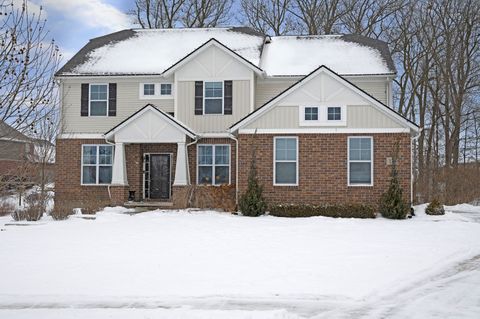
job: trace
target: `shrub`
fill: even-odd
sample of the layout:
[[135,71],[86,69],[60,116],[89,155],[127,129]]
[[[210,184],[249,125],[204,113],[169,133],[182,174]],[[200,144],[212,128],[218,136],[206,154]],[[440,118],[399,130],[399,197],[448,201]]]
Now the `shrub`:
[[263,190],[261,185],[259,184],[256,172],[255,151],[254,152],[251,164],[248,180],[248,184],[246,192],[241,196],[239,203],[239,208],[243,215],[246,216],[256,217],[265,214],[267,207],[266,203],[263,196]]
[[396,144],[393,157],[392,166],[391,178],[389,187],[387,191],[383,194],[380,200],[379,209],[383,217],[391,219],[405,219],[409,211],[409,205],[404,201],[403,196],[403,191],[400,185],[398,178],[398,174],[397,167],[396,163],[398,158],[398,142]]
[[25,210],[21,209],[22,208],[17,208],[11,213],[11,217],[16,221],[21,221],[26,219],[26,217]]
[[45,202],[41,200],[41,195],[37,193],[33,193],[28,195],[25,198],[25,203],[26,207],[23,211],[26,220],[29,221],[38,221],[42,217],[44,210],[43,203]]
[[429,215],[444,215],[445,213],[444,207],[437,199],[433,199],[428,205],[426,208],[425,213]]
[[53,209],[50,213],[51,217],[55,220],[64,220],[68,218],[69,216],[73,214],[73,211],[74,207],[66,202],[55,202]]
[[375,209],[371,206],[359,204],[331,205],[322,205],[292,204],[272,205],[269,210],[271,216],[286,217],[304,217],[321,216],[343,218],[376,218]]
[[0,216],[5,216],[13,213],[15,209],[15,205],[9,202],[3,201],[4,202],[0,202]]

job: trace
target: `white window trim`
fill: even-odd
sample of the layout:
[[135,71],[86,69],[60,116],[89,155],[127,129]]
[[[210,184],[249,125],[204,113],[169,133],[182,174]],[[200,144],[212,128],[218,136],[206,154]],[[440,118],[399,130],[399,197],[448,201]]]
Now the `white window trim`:
[[[109,84],[107,83],[89,83],[88,102],[89,100],[88,115],[90,117],[108,117],[109,109]],[[92,102],[106,101],[104,100],[93,100],[91,98],[91,88],[93,85],[97,86],[102,85],[107,87],[106,109],[106,114],[104,115],[91,115],[91,102],[94,101]]]
[[[142,95],[145,97],[154,97],[156,94],[156,87],[155,83],[143,83],[142,86]],[[153,94],[145,94],[145,86],[148,85],[153,85]]]
[[[299,126],[347,126],[347,109],[346,105],[321,104],[315,105],[309,105],[305,104],[299,106]],[[341,120],[328,120],[328,107],[341,107]],[[314,107],[318,108],[318,120],[305,120],[305,109],[308,107]]]
[[[173,96],[173,84],[171,83],[159,83],[159,95],[162,97],[169,97]],[[170,94],[162,94],[161,90],[161,86],[163,85],[170,85]]]
[[[374,141],[372,136],[350,136],[348,137],[347,158],[347,185],[350,187],[370,187],[374,186]],[[367,138],[371,140],[371,159],[369,160],[350,160],[350,140],[357,138]],[[371,183],[353,184],[350,183],[350,163],[353,162],[366,162],[371,163]]]
[[[175,87],[173,82],[143,82],[139,84],[139,99],[142,100],[149,100],[168,99],[173,99],[174,95]],[[171,86],[171,94],[169,95],[161,95],[161,84],[170,84]],[[154,84],[154,95],[144,95],[144,85],[146,85],[147,84]]]
[[[225,95],[224,88],[224,80],[209,80],[207,81],[203,81],[203,115],[212,116],[224,115],[224,93]],[[207,83],[208,82],[221,82],[222,84],[222,95],[220,99],[221,99],[222,103],[222,112],[220,113],[216,113],[212,114],[212,113],[207,114],[205,111],[205,100],[208,99],[212,100],[215,99],[219,99],[218,97],[214,98],[206,98],[206,94],[205,93],[206,87],[205,83]]]
[[[296,136],[275,136],[274,138],[273,153],[273,185],[276,186],[299,186],[299,148],[298,137]],[[278,162],[295,162],[296,164],[296,182],[294,183],[277,183],[276,180],[276,143],[277,139],[284,139],[286,138],[291,139],[295,139],[296,143],[296,159],[295,161],[289,160],[278,160]]]
[[[111,166],[112,168],[112,174],[113,172],[113,163],[114,151],[115,151],[113,146],[108,144],[82,144],[81,147],[81,177],[80,175],[81,181],[81,186],[107,186],[111,185],[111,183],[99,184],[99,167],[102,166]],[[99,146],[108,146],[112,147],[112,163],[110,164],[104,164],[100,165],[99,162]],[[95,165],[91,164],[83,164],[84,148],[86,146],[95,146],[96,148],[96,163]],[[84,166],[95,166],[96,168],[96,182],[94,183],[84,183],[83,180],[83,170]]]
[[[228,168],[229,176],[228,185],[232,184],[231,183],[231,145],[229,144],[197,144],[197,154],[196,159],[197,157],[197,163],[196,168],[197,172],[196,177],[197,177],[196,184],[200,186],[217,186],[226,185],[224,184],[216,184],[214,183],[215,179],[214,180],[215,174],[215,167],[218,166],[228,166],[224,164],[215,164],[215,147],[218,146],[227,146],[228,148],[229,159]],[[212,148],[212,164],[200,164],[199,161],[199,147],[202,146],[211,146]],[[199,181],[200,180],[199,175],[199,167],[202,166],[212,167],[212,184],[200,184]]]

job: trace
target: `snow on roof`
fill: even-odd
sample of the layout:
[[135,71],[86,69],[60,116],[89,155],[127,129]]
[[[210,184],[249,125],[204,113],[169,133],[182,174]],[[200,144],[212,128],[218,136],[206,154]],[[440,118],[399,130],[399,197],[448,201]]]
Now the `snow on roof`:
[[125,39],[98,47],[88,53],[85,62],[76,66],[71,73],[75,74],[113,74],[117,73],[126,74],[144,74],[161,73],[210,39],[214,38],[250,62],[257,66],[259,65],[260,55],[264,37],[259,35],[237,31],[241,28],[217,28],[211,29],[157,29],[149,30],[139,29],[133,30],[133,35]]
[[363,37],[356,36],[356,40],[348,39],[341,35],[330,35],[328,36],[284,36],[272,37],[270,43],[265,46],[260,67],[270,76],[304,75],[308,74],[321,65],[325,65],[337,73],[342,74],[382,74],[395,72],[388,64],[379,49],[358,43]]

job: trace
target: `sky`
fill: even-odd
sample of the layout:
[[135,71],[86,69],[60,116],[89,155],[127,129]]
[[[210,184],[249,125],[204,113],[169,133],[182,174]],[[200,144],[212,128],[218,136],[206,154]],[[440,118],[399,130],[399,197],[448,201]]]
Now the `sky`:
[[59,46],[63,56],[62,64],[66,62],[70,58],[89,41],[89,39],[124,29],[134,27],[132,20],[126,13],[133,6],[134,0],[29,0],[31,10],[37,10],[41,5],[43,14],[47,20],[47,29],[50,30],[51,36]]

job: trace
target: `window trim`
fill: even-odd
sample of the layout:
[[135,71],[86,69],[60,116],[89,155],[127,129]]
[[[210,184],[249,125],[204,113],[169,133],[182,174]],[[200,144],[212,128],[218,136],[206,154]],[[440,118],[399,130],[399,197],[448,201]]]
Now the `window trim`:
[[[155,83],[142,83],[142,95],[146,97],[151,97],[155,96],[156,92],[156,87]],[[145,94],[145,86],[148,85],[153,85],[153,94]]]
[[[171,83],[159,83],[159,95],[162,97],[171,97],[173,94],[173,84]],[[170,94],[162,94],[162,88],[161,90],[162,85],[170,85]]]
[[[273,142],[273,186],[299,186],[299,143],[298,136],[275,136]],[[295,139],[296,143],[296,161],[295,159],[296,167],[296,182],[294,183],[277,183],[276,180],[276,143],[277,139],[286,139],[284,138],[291,139]],[[278,160],[281,162],[292,162],[294,161],[288,160]]]
[[[89,83],[88,102],[88,117],[108,117],[109,115],[109,97],[110,99],[109,92],[109,84],[107,83]],[[106,110],[106,114],[104,115],[91,115],[91,103],[92,101],[95,102],[106,101],[104,100],[93,100],[91,98],[92,86],[95,85],[97,86],[102,85],[107,87]]]
[[[228,151],[229,159],[228,168],[229,176],[228,183],[227,185],[231,185],[231,164],[232,160],[231,151],[231,145],[229,144],[197,144],[196,155],[196,185],[199,186],[218,186],[225,185],[225,184],[214,184],[215,168],[217,166],[226,166],[228,165],[222,164],[216,165],[215,162],[215,147],[218,146],[226,146],[228,147]],[[212,148],[212,164],[200,164],[199,161],[199,150],[200,146],[211,146]],[[199,167],[201,166],[212,167],[212,184],[207,184],[201,183],[199,182],[200,178],[199,177]]]
[[[113,145],[105,144],[82,144],[81,147],[81,151],[80,166],[81,164],[80,185],[83,186],[107,186],[111,185],[111,181],[110,183],[99,184],[99,167],[102,166],[111,166],[112,168],[112,175],[113,173],[114,151],[114,147]],[[112,163],[110,164],[104,164],[100,165],[99,162],[99,146],[108,146],[112,148]],[[84,146],[95,146],[96,148],[96,163],[95,165],[91,164],[85,164],[83,163],[84,151]],[[84,183],[83,178],[83,174],[84,166],[95,166],[96,168],[96,179],[95,183]]]
[[[203,114],[201,115],[213,116],[224,115],[224,99],[225,95],[224,88],[224,80],[209,80],[207,81],[203,81],[203,106],[202,104],[203,110]],[[214,98],[207,98],[205,93],[206,87],[206,83],[210,83],[212,82],[218,82],[222,83],[221,87],[222,89],[222,96],[219,98],[218,97]],[[208,113],[208,115],[205,111],[206,104],[205,101],[207,99],[212,100],[216,99],[221,99],[222,103],[222,112],[220,113]]]
[[[347,147],[347,186],[350,187],[373,187],[374,185],[374,141],[373,136],[358,136],[354,135],[356,136],[348,136]],[[366,138],[370,139],[371,143],[371,158],[369,161],[365,160],[350,160],[350,143],[351,139],[355,139],[356,138]],[[365,163],[367,162],[371,164],[371,172],[370,177],[371,183],[353,183],[355,184],[350,183],[350,163],[352,162]]]
[[[299,105],[299,126],[315,126],[319,127],[324,126],[347,126],[347,105],[329,104],[321,103],[319,104],[305,104]],[[341,120],[328,120],[328,107],[340,107],[341,111]],[[308,106],[309,108],[314,107],[318,108],[318,120],[305,120],[305,110]]]
[[[339,123],[343,122],[344,114],[344,112],[342,106],[327,106],[326,109],[326,118],[329,123]],[[336,119],[330,120],[328,117],[328,112],[330,108],[334,109],[335,108],[339,108],[340,110],[340,119],[338,120],[334,120]]]
[[[141,82],[139,85],[139,99],[142,100],[148,100],[167,99],[173,99],[174,97],[175,86],[173,82]],[[153,84],[154,86],[154,95],[144,95],[144,85],[146,85],[147,84]],[[171,94],[169,95],[162,95],[161,92],[161,84],[170,84],[171,86]]]

